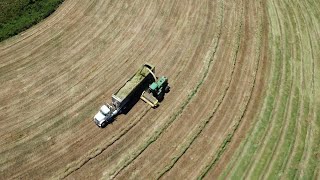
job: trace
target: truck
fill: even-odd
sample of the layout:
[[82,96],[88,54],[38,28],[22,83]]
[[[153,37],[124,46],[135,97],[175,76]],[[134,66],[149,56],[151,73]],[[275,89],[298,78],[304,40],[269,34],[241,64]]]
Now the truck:
[[106,126],[111,120],[125,109],[128,104],[137,94],[141,89],[145,89],[149,84],[153,82],[155,77],[154,74],[155,68],[154,66],[147,63],[146,63],[141,67],[140,67],[136,73],[119,89],[112,96],[112,102],[111,104],[107,103],[101,106],[100,110],[98,112],[94,117],[94,121],[97,126],[101,128]]

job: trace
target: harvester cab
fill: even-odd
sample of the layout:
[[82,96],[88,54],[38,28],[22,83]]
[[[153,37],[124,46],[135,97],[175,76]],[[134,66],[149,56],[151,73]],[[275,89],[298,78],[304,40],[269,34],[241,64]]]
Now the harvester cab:
[[157,80],[159,81],[154,82],[149,86],[149,90],[153,95],[154,96],[159,100],[163,98],[165,93],[169,92],[168,79],[167,77],[162,76],[162,77]]
[[157,107],[159,105],[159,101],[162,101],[164,97],[165,93],[169,92],[170,91],[170,87],[168,85],[168,78],[163,76],[157,80],[150,84],[147,90],[144,91],[141,96],[141,99],[153,107]]

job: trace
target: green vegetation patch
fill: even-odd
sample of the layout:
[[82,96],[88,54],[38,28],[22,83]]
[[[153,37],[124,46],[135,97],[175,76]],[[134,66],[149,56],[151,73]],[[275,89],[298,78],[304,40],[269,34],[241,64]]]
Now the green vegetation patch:
[[38,23],[43,19],[47,17],[54,12],[57,7],[64,1],[62,0],[1,0],[0,3],[0,42],[19,33]]

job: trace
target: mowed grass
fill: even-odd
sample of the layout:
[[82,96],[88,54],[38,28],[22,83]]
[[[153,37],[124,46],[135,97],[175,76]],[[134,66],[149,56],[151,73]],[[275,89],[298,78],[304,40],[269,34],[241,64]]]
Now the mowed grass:
[[320,153],[319,149],[320,139],[319,133],[320,121],[320,102],[319,98],[320,92],[319,88],[320,82],[319,76],[320,70],[319,35],[318,31],[320,24],[319,13],[320,3],[317,1],[309,0],[305,2],[279,1],[275,1],[269,0],[268,4],[269,20],[270,24],[269,37],[272,66],[267,95],[264,101],[264,105],[259,117],[246,138],[240,146],[222,174],[221,179],[229,178],[234,179],[244,178],[255,179],[319,179],[319,171]]
[[36,24],[54,12],[57,7],[64,1],[62,0],[1,0],[0,3],[0,42],[19,33]]

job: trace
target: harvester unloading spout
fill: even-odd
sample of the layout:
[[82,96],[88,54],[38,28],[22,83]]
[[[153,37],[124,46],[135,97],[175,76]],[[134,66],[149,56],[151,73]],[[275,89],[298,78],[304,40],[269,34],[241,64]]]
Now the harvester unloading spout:
[[157,81],[157,78],[154,73],[151,69],[147,68],[147,69],[150,73],[150,75],[151,73],[154,79],[154,81]]
[[158,79],[150,69],[148,69],[153,76],[154,77],[154,81],[153,83],[149,85],[148,89],[144,91],[143,92],[140,98],[154,108],[158,106],[160,101],[164,98],[165,93],[169,92],[170,88],[168,85],[168,78],[163,76],[162,77]]

